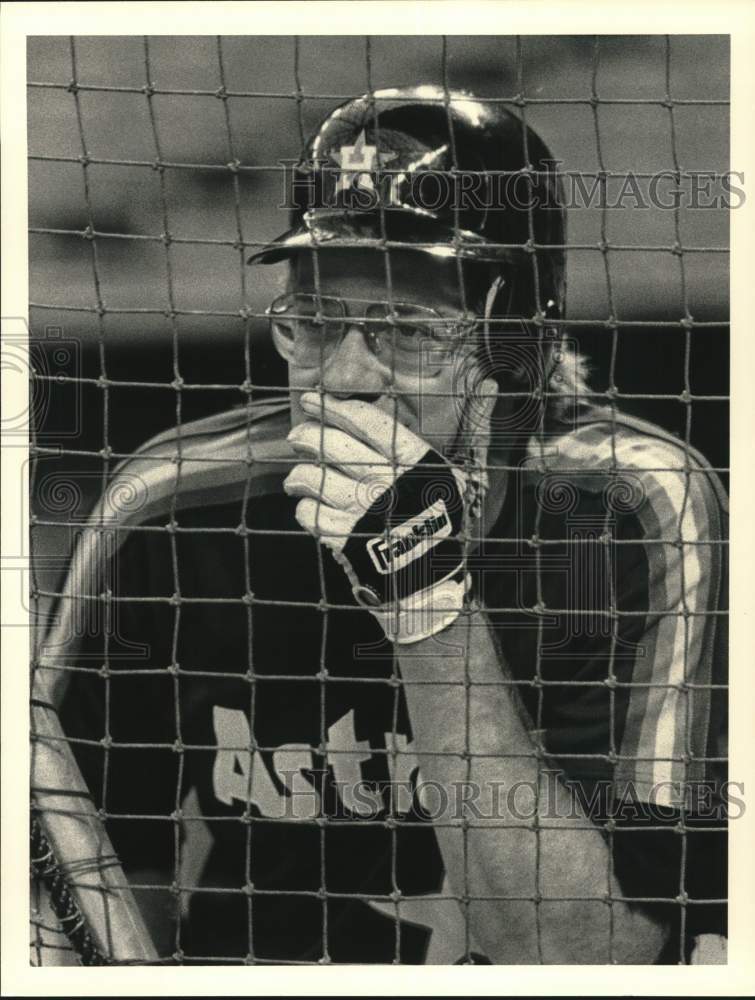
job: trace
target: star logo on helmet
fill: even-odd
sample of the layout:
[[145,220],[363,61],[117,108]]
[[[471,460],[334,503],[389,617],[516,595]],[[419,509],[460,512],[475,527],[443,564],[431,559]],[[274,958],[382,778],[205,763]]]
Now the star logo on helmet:
[[375,193],[375,188],[372,175],[376,168],[382,167],[396,158],[398,154],[394,152],[385,153],[379,152],[377,147],[367,143],[364,128],[356,139],[353,145],[344,145],[336,152],[331,153],[332,158],[338,163],[340,170],[335,195],[352,187],[357,187]]

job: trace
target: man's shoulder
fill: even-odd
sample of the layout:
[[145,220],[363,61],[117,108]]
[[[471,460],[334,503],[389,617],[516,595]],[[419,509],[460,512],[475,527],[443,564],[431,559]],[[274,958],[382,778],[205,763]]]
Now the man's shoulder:
[[128,506],[121,510],[106,509],[100,512],[113,520],[132,524],[185,509],[221,505],[229,501],[276,491],[289,469],[293,454],[286,439],[290,424],[288,397],[274,397],[171,428],[146,442],[116,470],[114,478],[101,502],[107,504],[125,489],[129,494]]
[[286,438],[290,425],[288,397],[277,396],[172,427],[147,441],[118,467],[90,518],[93,527],[104,521],[111,527],[108,549],[82,543],[78,572],[96,575],[99,563],[118,554],[118,576],[126,590],[144,588],[145,575],[159,584],[163,577],[172,579],[177,558],[185,565],[234,558],[244,545],[245,526],[284,527],[289,511],[280,485],[290,467],[292,454]]
[[547,509],[549,497],[572,511],[574,506],[588,498],[600,504],[610,515],[637,515],[644,529],[657,537],[680,536],[693,541],[692,535],[712,538],[725,536],[728,502],[725,490],[715,470],[699,451],[670,432],[654,424],[609,408],[587,408],[570,426],[557,428],[549,434],[536,437],[530,441],[523,464],[525,481],[536,490],[540,504]]
[[288,397],[276,396],[172,427],[148,440],[116,468],[112,478],[91,515],[90,522],[95,526],[105,521],[114,529],[115,545],[119,547],[127,541],[130,551],[138,548],[133,539],[140,536],[149,550],[161,541],[160,528],[164,526],[166,536],[178,536],[184,526],[223,530],[241,526],[245,511],[272,495],[281,495],[281,482],[290,468],[292,453],[286,439],[290,424]]

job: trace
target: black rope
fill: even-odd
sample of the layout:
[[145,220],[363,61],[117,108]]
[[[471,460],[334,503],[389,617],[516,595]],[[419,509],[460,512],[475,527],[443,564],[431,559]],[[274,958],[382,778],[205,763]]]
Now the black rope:
[[52,849],[37,818],[32,815],[30,835],[30,855],[32,876],[42,881],[49,892],[51,907],[71,945],[78,955],[82,964],[86,966],[109,965],[108,959],[102,953],[97,946],[63,872],[57,862]]

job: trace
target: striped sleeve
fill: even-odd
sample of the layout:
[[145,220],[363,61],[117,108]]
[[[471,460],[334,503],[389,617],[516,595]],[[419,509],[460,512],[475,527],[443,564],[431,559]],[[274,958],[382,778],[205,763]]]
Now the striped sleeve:
[[616,609],[641,616],[625,714],[617,746],[615,778],[618,787],[630,781],[640,799],[666,806],[679,806],[684,798],[686,783],[709,780],[715,771],[715,755],[720,752],[722,687],[726,682],[726,510],[722,487],[702,458],[662,432],[652,435],[629,426],[598,423],[584,426],[558,440],[558,461],[564,467],[588,469],[631,481],[631,489],[641,497],[633,512],[640,526],[639,540],[645,551],[646,581],[617,580]]
[[636,658],[620,750],[616,778],[630,778],[641,796],[662,805],[678,805],[683,797],[684,782],[704,780],[708,775],[707,761],[711,739],[711,685],[725,681],[724,664],[715,662],[715,632],[720,627],[723,550],[722,515],[706,469],[690,459],[686,468],[684,451],[663,441],[627,436],[617,442],[617,463],[623,468],[635,468],[644,488],[645,499],[638,511],[648,566],[648,611],[640,644],[645,654]]

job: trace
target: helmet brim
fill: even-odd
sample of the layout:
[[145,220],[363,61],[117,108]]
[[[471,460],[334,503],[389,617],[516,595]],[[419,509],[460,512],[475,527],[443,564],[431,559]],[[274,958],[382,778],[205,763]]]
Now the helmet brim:
[[289,230],[250,256],[247,264],[272,264],[288,259],[302,251],[343,249],[408,250],[421,252],[442,259],[461,259],[497,262],[512,261],[523,253],[521,245],[492,245],[477,234],[465,230],[449,228],[428,214],[420,213],[408,208],[390,208],[382,211],[354,212],[314,209],[306,213],[302,224]]

